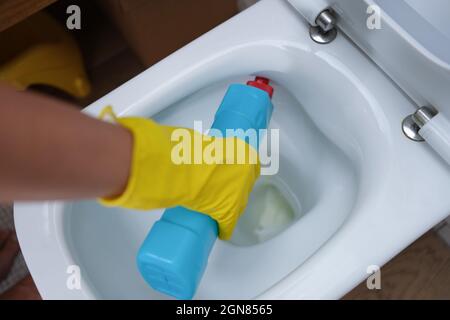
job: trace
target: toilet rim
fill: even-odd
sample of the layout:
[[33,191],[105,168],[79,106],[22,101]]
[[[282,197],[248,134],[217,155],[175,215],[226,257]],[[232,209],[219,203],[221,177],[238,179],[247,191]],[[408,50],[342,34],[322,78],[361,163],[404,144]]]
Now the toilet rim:
[[[338,297],[364,276],[364,270],[358,270],[371,258],[365,253],[359,261],[352,255],[360,251],[360,245],[353,240],[358,236],[369,248],[377,246],[384,254],[376,254],[376,262],[383,263],[419,235],[441,219],[450,205],[447,200],[432,202],[427,208],[435,214],[425,220],[419,211],[425,208],[411,201],[404,206],[389,208],[383,200],[390,199],[387,193],[399,187],[402,177],[410,177],[412,183],[435,183],[436,190],[448,190],[446,167],[437,164],[429,170],[442,178],[433,180],[419,172],[410,172],[411,168],[437,160],[425,150],[417,150],[398,134],[389,131],[413,106],[405,103],[397,109],[388,108],[377,100],[386,102],[387,98],[369,96],[376,101],[363,108],[378,120],[371,120],[383,135],[380,140],[374,140],[368,149],[373,150],[364,161],[365,167],[373,169],[371,176],[378,174],[384,178],[383,184],[384,192],[370,194],[371,201],[360,202],[347,222],[332,238],[348,252],[332,246],[329,241],[307,261],[260,297],[275,298],[321,297]],[[334,61],[337,72],[347,72],[348,79],[355,79],[355,73],[345,65],[361,67],[360,73],[370,68],[367,81],[380,86],[384,90],[397,90],[362,54],[342,37],[326,48],[307,42],[309,38],[305,24],[295,17],[287,16],[280,32],[264,37],[251,30],[238,39],[228,38],[216,46],[215,33],[226,31],[227,26],[222,25],[100,99],[84,111],[95,117],[103,106],[113,104],[118,114],[151,115],[200,88],[217,80],[237,75],[258,73],[266,71],[264,57],[255,56],[244,65],[233,63],[240,60],[231,60],[219,78],[216,74],[207,74],[219,60],[222,65],[234,53],[239,59],[244,49],[274,49],[274,54],[285,53],[288,47],[311,56],[327,65]],[[90,299],[97,296],[93,288],[82,279],[82,290],[66,290],[67,273],[59,271],[74,263],[69,244],[65,241],[62,211],[65,203],[15,203],[15,217],[19,240],[27,263],[44,298]],[[408,234],[397,238],[398,244],[391,246],[395,236],[390,235],[377,244],[366,238],[368,234],[376,235],[380,233],[367,231],[367,221],[361,221],[379,211],[380,218],[397,226],[406,215],[395,216],[395,209],[408,210],[414,220],[408,228]],[[326,274],[327,270],[324,266],[330,263],[345,271],[342,280],[353,276],[351,281],[344,284],[337,279],[330,279]],[[335,284],[332,290],[325,293],[318,292],[316,283],[304,286],[314,280]],[[400,162],[402,150],[415,157]],[[248,16],[255,13],[263,6],[258,6],[241,14]],[[374,187],[363,186],[365,194],[357,197],[366,196]],[[440,199],[442,191],[428,196],[432,199]],[[409,195],[413,197],[419,194],[419,190],[409,190]],[[283,8],[280,12],[272,12],[274,16],[287,14]],[[359,55],[356,61],[351,61],[357,51]],[[383,156],[376,153],[380,150],[387,152]],[[239,24],[239,20],[232,19],[231,23]],[[358,228],[364,229],[367,234],[359,232]],[[318,276],[304,277],[307,273]],[[124,90],[128,91],[127,95],[120,94]],[[401,94],[397,92],[396,96],[399,101]],[[373,176],[370,181],[378,181]],[[363,85],[359,89],[368,89]],[[368,92],[361,92],[363,97]],[[347,263],[354,261],[353,266]],[[357,135],[355,139],[363,138]],[[378,221],[368,221],[374,224]],[[346,147],[338,142],[341,147]]]

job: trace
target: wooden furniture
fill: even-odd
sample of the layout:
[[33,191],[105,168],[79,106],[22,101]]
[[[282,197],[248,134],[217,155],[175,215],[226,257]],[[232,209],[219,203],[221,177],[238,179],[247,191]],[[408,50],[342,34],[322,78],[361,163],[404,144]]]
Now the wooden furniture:
[[0,0],[0,32],[25,19],[31,15],[41,10],[57,0]]

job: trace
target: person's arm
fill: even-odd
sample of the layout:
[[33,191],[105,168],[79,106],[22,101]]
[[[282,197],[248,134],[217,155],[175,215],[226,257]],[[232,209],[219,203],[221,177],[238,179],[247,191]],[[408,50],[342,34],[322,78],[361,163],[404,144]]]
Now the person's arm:
[[[44,200],[98,198],[103,205],[143,210],[181,206],[209,215],[219,223],[219,235],[221,239],[229,239],[240,215],[245,208],[252,188],[261,171],[259,161],[238,163],[238,152],[220,152],[221,148],[229,143],[218,137],[208,139],[199,147],[220,146],[217,152],[224,158],[216,163],[203,162],[194,166],[194,161],[178,164],[172,160],[172,152],[179,143],[171,138],[176,130],[187,130],[188,137],[194,137],[187,142],[192,150],[194,141],[204,141],[202,134],[193,130],[161,125],[150,119],[135,117],[116,118],[116,124],[106,123],[83,114],[67,103],[30,93],[18,93],[0,85],[0,202],[20,200]],[[244,159],[258,159],[256,150],[238,137],[230,137],[231,149],[242,152]]]
[[73,106],[64,102],[28,92],[18,92],[8,87],[0,85],[0,202],[18,200],[40,200],[73,199],[118,196],[126,187],[130,169],[133,139],[131,133],[125,128],[95,119],[81,113]]

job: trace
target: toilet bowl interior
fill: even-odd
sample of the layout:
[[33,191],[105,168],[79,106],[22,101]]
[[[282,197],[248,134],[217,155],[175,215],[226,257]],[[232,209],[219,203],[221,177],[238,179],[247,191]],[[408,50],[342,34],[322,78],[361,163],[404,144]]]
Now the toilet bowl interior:
[[[305,111],[301,102],[279,83],[275,83],[275,94],[273,100],[275,108],[271,123],[271,129],[279,129],[279,170],[275,175],[262,177],[255,188],[246,212],[240,221],[230,242],[217,241],[210,257],[209,264],[195,298],[252,298],[262,293],[300,265],[336,232],[350,213],[356,199],[358,181],[356,164],[350,159],[320,131]],[[154,222],[158,220],[163,211],[140,212],[121,209],[106,209],[93,202],[76,202],[65,207],[64,216],[65,234],[76,262],[80,265],[85,281],[98,296],[104,298],[117,298],[158,299],[166,297],[150,289],[137,271],[135,260],[136,252]],[[234,82],[243,83],[250,75],[223,80],[205,87],[158,113],[153,118],[162,123],[178,126],[193,127],[194,121],[203,121],[203,129],[209,128],[216,110],[229,84]]]

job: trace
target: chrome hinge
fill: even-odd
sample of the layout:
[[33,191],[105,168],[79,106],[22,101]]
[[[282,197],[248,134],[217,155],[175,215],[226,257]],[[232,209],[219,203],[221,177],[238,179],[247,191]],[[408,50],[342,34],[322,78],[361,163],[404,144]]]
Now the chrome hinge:
[[326,44],[332,42],[337,36],[336,20],[335,13],[330,9],[326,9],[319,14],[315,20],[316,26],[310,26],[310,33],[311,39],[317,43],[322,44]]
[[418,109],[415,113],[408,116],[403,120],[402,125],[402,130],[405,136],[411,140],[420,142],[424,141],[424,139],[419,132],[422,127],[438,114],[438,112],[435,108],[426,106]]
[[421,107],[413,114],[405,118],[402,126],[404,134],[410,139],[414,141],[426,141],[429,146],[444,160],[450,165],[450,122],[444,113],[439,113],[434,107]]

